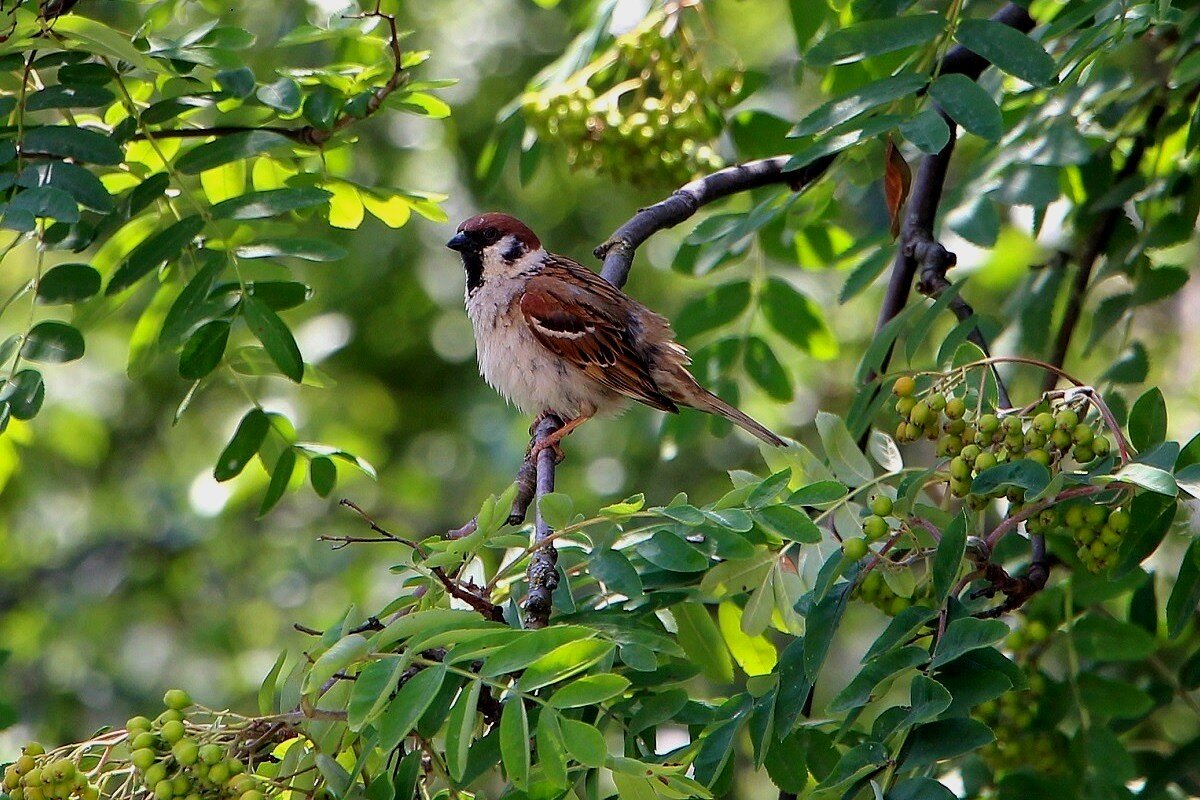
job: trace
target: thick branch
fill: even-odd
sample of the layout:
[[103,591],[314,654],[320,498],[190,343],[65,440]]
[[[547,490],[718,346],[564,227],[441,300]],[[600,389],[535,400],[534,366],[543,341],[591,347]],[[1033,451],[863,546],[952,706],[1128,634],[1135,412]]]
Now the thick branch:
[[[538,547],[531,555],[527,573],[529,587],[525,607],[525,624],[527,628],[544,628],[548,623],[552,605],[552,595],[559,582],[557,567],[557,551],[550,540],[553,532],[544,519],[539,506],[535,511],[535,521],[533,533],[533,544]],[[556,459],[555,447],[546,447],[536,454],[536,500],[554,491]],[[562,420],[547,412],[537,422],[534,433],[534,443],[540,443],[563,426]]]
[[[1058,367],[1063,366],[1075,330],[1078,324],[1094,267],[1100,256],[1105,252],[1115,232],[1118,221],[1124,212],[1122,207],[1118,205],[1097,216],[1079,255],[1077,271],[1071,286],[1063,316],[1048,361]],[[1114,186],[1131,179],[1139,170],[1146,151],[1154,140],[1157,127],[1166,112],[1166,105],[1161,103],[1152,107],[1121,168],[1113,179]],[[1042,385],[1043,391],[1050,391],[1057,385],[1058,375],[1047,372]]]
[[819,178],[833,162],[835,155],[825,156],[799,169],[784,170],[790,156],[782,155],[729,167],[692,181],[677,190],[669,197],[651,206],[641,209],[629,220],[618,228],[608,240],[595,249],[594,254],[604,262],[601,275],[619,288],[626,282],[637,248],[656,232],[672,227],[690,218],[703,206],[730,195],[773,184],[787,184],[797,191]]

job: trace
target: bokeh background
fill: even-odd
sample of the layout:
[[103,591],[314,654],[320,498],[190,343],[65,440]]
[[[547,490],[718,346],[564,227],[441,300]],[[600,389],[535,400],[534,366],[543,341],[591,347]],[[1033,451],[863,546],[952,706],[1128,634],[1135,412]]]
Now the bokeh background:
[[[530,179],[522,183],[513,158],[495,184],[483,185],[476,166],[494,131],[498,113],[521,94],[531,77],[561,55],[592,8],[589,2],[542,6],[527,0],[443,0],[400,7],[408,47],[433,50],[421,75],[458,81],[440,93],[454,111],[445,121],[384,113],[360,125],[347,168],[362,182],[444,192],[448,224],[415,217],[399,231],[371,219],[356,231],[321,230],[351,254],[340,262],[307,266],[298,274],[315,288],[315,299],[289,315],[304,354],[336,380],[334,388],[316,389],[267,378],[261,388],[268,408],[286,410],[305,436],[354,451],[377,467],[378,481],[344,472],[329,501],[305,492],[289,494],[265,519],[255,516],[267,476],[256,464],[230,484],[215,483],[211,465],[247,404],[233,386],[208,391],[176,425],[171,419],[186,387],[169,358],[136,380],[125,376],[126,350],[136,315],[118,314],[89,325],[87,357],[49,372],[47,408],[30,424],[14,423],[0,439],[0,646],[10,653],[0,672],[0,698],[13,706],[16,719],[0,735],[0,761],[29,738],[65,742],[149,708],[168,686],[185,686],[206,705],[253,709],[253,692],[281,650],[304,648],[293,622],[322,628],[352,603],[367,609],[383,605],[401,585],[385,545],[365,545],[335,551],[317,536],[361,533],[361,522],[335,500],[348,496],[399,535],[424,535],[464,523],[485,496],[505,488],[522,458],[528,424],[478,379],[457,258],[442,246],[458,220],[483,209],[505,209],[528,221],[551,248],[594,265],[589,252],[636,209],[669,193],[668,185],[630,187],[568,169],[562,154],[549,150]],[[851,161],[828,176],[817,197],[831,204],[827,247],[798,246],[791,264],[760,255],[723,269],[783,273],[821,306],[839,347],[828,361],[781,348],[795,391],[791,402],[775,402],[740,374],[723,375],[740,389],[742,407],[775,429],[805,440],[818,407],[844,413],[853,394],[853,368],[870,338],[881,292],[877,285],[843,305],[836,299],[849,270],[864,258],[890,258],[890,252],[846,253],[853,241],[882,241],[888,218],[874,167]],[[697,413],[667,425],[662,414],[638,407],[619,419],[590,423],[571,438],[559,485],[584,509],[643,490],[652,501],[665,501],[680,490],[706,502],[724,490],[728,469],[762,466],[755,444],[740,434],[711,434]],[[820,88],[800,68],[784,0],[705,0],[728,56],[771,76],[770,90],[753,95],[744,105],[794,119],[821,97]],[[1193,280],[1175,299],[1139,313],[1129,336],[1148,338],[1156,349],[1149,381],[1162,387],[1172,412],[1170,436],[1186,440],[1200,425],[1200,289]],[[1019,215],[1005,224],[1001,246],[986,253],[951,235],[945,243],[961,257],[957,275],[973,275],[964,293],[981,313],[1009,322],[1029,268],[1066,245],[1052,215],[1037,241]],[[254,32],[260,44],[244,52],[249,66],[262,77],[283,63],[270,43],[302,23],[345,11],[339,0],[279,0],[219,7],[225,22]],[[682,230],[662,234],[642,249],[627,291],[670,316],[712,287],[711,279],[670,270]],[[95,0],[86,12],[133,30],[143,6],[120,0]],[[1115,358],[1117,341],[1069,364],[1084,379],[1098,375]],[[1041,336],[1034,320],[1009,326],[996,347],[1004,352]],[[31,251],[17,250],[0,278],[0,295],[18,285]],[[621,0],[614,15],[614,27],[634,25],[648,4]],[[298,56],[320,64],[334,55],[315,46]],[[945,320],[930,333],[932,348],[951,323]],[[739,210],[756,201],[748,195],[728,203]],[[1032,380],[1016,386],[1031,397]]]

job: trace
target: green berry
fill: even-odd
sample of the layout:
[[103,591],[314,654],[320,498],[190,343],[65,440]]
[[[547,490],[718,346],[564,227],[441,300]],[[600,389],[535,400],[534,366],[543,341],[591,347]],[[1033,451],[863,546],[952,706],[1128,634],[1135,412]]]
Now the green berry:
[[902,376],[897,379],[893,385],[892,390],[895,395],[899,397],[909,397],[915,392],[915,382],[913,378],[909,376]]
[[884,495],[878,495],[872,500],[871,505],[872,513],[878,516],[883,517],[890,515],[893,509],[893,501],[888,497]]
[[1072,430],[1071,435],[1073,440],[1076,445],[1087,446],[1092,444],[1096,438],[1095,433],[1091,427],[1085,424],[1079,424]]
[[146,731],[138,734],[130,741],[130,747],[135,750],[146,748],[154,748],[157,743],[157,738],[155,734]]
[[1051,456],[1046,450],[1039,448],[1028,451],[1025,458],[1047,467],[1051,464]]
[[168,743],[173,745],[184,737],[185,733],[185,729],[183,723],[178,720],[169,720],[162,725],[161,732],[162,738]]
[[199,758],[203,763],[211,766],[220,762],[224,757],[224,750],[219,745],[209,743],[200,747],[198,751]]
[[1131,521],[1131,517],[1129,513],[1122,509],[1116,509],[1110,513],[1107,523],[1112,529],[1118,532],[1123,532],[1127,530]]
[[1106,507],[1099,505],[1089,505],[1084,510],[1083,515],[1087,524],[1094,527],[1098,527],[1102,525],[1107,521],[1108,513]]
[[22,748],[22,752],[24,755],[36,757],[37,756],[44,755],[46,751],[43,745],[35,741],[25,744]]
[[873,514],[864,519],[863,528],[866,538],[871,541],[875,541],[886,536],[889,530],[889,527],[884,517]]
[[1036,643],[1040,643],[1046,640],[1049,634],[1045,624],[1040,621],[1035,620],[1030,622],[1026,628],[1026,632],[1030,640]]
[[925,401],[919,401],[913,407],[909,415],[913,425],[923,426],[937,417]]
[[1054,429],[1055,423],[1055,419],[1053,415],[1047,412],[1043,412],[1036,415],[1032,423],[1034,428],[1038,431],[1044,434],[1048,434]]
[[243,773],[245,770],[245,766],[243,762],[236,758],[227,758],[225,762],[229,769],[231,775],[237,775]]
[[169,709],[159,714],[155,721],[155,723],[160,726],[170,721],[183,721],[184,715],[179,710]]
[[155,800],[170,800],[174,795],[174,787],[172,781],[164,779],[153,785],[153,793]]
[[994,414],[989,413],[981,416],[978,422],[978,428],[981,433],[988,434],[992,434],[999,430],[1000,424],[999,418]]
[[170,689],[165,694],[163,700],[166,708],[181,711],[193,705],[193,701],[185,690],[178,689]]
[[156,754],[152,749],[143,747],[133,751],[131,755],[131,763],[138,769],[144,772],[155,762]]
[[146,716],[135,716],[127,721],[126,726],[126,730],[131,734],[135,731],[149,731],[151,727],[151,722]]
[[842,544],[842,550],[845,558],[851,561],[857,561],[865,557],[868,551],[867,541],[863,538],[853,538],[845,540]]
[[911,598],[898,596],[893,598],[889,606],[888,612],[893,616],[898,615],[906,609],[911,606]]
[[1103,436],[1098,436],[1092,444],[1092,448],[1095,455],[1101,458],[1108,455],[1111,448],[1111,444],[1109,439]]
[[1075,460],[1081,464],[1089,463],[1095,459],[1095,453],[1092,447],[1081,445],[1076,445],[1072,451],[1072,455]]
[[161,762],[156,762],[146,769],[143,776],[144,783],[148,787],[152,787],[166,779],[167,771],[167,766]]
[[181,774],[172,779],[172,795],[178,797],[182,797],[190,792],[191,788],[191,782],[186,775]]
[[1073,441],[1071,434],[1067,431],[1057,428],[1050,434],[1050,442],[1057,450],[1066,450],[1072,445]]
[[931,395],[927,398],[927,402],[930,408],[936,412],[941,412],[947,406],[947,400],[944,394],[939,392]]
[[952,420],[958,420],[962,418],[966,412],[966,403],[960,398],[955,397],[948,400],[944,409],[946,416]]
[[981,472],[996,465],[997,459],[993,453],[986,451],[982,451],[975,459],[974,466],[977,471]]
[[214,785],[223,786],[230,776],[230,772],[228,767],[224,762],[220,762],[211,766],[208,774],[208,778]]
[[195,764],[198,758],[198,744],[192,739],[184,738],[174,744],[171,750],[174,757],[181,765],[188,766]]
[[36,764],[35,760],[30,754],[26,753],[17,759],[13,766],[19,775],[27,775],[35,768]]
[[908,418],[917,402],[915,398],[910,396],[900,398],[895,405],[895,410],[901,417]]
[[968,479],[971,473],[971,467],[961,456],[957,456],[950,461],[949,468],[949,472],[952,478],[962,481]]
[[1074,429],[1079,423],[1079,418],[1077,412],[1069,408],[1063,408],[1054,416],[1055,427],[1070,431]]

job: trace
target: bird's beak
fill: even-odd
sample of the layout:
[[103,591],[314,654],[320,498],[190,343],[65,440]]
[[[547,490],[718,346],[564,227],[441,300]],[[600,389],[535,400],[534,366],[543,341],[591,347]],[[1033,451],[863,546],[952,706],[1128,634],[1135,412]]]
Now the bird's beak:
[[464,232],[457,232],[445,245],[452,250],[461,251],[466,250],[472,246],[471,240]]

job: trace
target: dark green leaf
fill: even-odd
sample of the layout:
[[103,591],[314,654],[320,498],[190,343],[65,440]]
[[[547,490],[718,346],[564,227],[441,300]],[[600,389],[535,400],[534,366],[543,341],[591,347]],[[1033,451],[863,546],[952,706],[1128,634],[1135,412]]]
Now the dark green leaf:
[[1113,571],[1113,578],[1120,578],[1133,570],[1146,558],[1158,548],[1174,520],[1178,506],[1175,498],[1155,493],[1138,493],[1130,504],[1131,524],[1119,546],[1117,565]]
[[203,144],[189,151],[179,158],[176,164],[177,168],[185,174],[196,174],[235,161],[251,157],[268,151],[276,147],[287,144],[290,140],[278,133],[260,130],[254,130],[225,135]]
[[955,800],[957,796],[948,788],[936,780],[926,777],[913,777],[898,784],[885,795],[885,800]]
[[209,293],[216,279],[226,267],[226,260],[221,257],[213,257],[208,259],[197,273],[186,285],[167,312],[159,336],[159,343],[166,347],[172,347],[184,337],[203,317]]
[[835,30],[807,51],[804,58],[809,65],[819,67],[853,62],[928,42],[942,32],[947,23],[940,13],[928,13],[883,20],[869,20]]
[[179,361],[179,375],[188,380],[198,380],[206,376],[215,369],[223,357],[230,333],[230,323],[224,320],[213,320],[200,327],[184,344]]
[[89,265],[73,263],[55,266],[45,273],[38,282],[37,297],[39,302],[49,305],[74,303],[88,298],[100,291],[101,279],[99,272]]
[[243,417],[230,441],[219,456],[213,475],[218,482],[226,481],[238,475],[257,452],[269,430],[270,422],[266,413],[259,408],[254,408]]
[[352,687],[347,708],[347,721],[351,729],[357,731],[362,729],[365,724],[371,721],[384,706],[395,687],[404,668],[400,660],[384,658],[368,662],[358,673]]
[[1035,86],[1044,87],[1052,85],[1056,82],[1057,68],[1054,61],[1039,44],[1023,33],[1008,25],[988,19],[973,18],[960,21],[954,37],[964,46],[1000,69]]
[[271,309],[275,311],[281,311],[296,307],[307,301],[311,295],[310,287],[302,283],[291,281],[255,281],[246,285],[246,292],[261,301]]
[[895,615],[887,627],[877,638],[863,657],[863,662],[895,647],[908,639],[918,628],[937,616],[937,609],[922,605],[915,605],[907,608]]
[[110,213],[116,208],[115,203],[111,195],[97,176],[90,170],[72,163],[56,161],[30,165],[23,170],[17,180],[18,185],[29,187],[42,186],[50,186],[66,192],[80,205],[100,213]]
[[745,345],[745,365],[747,372],[757,385],[776,401],[788,402],[793,399],[793,390],[789,376],[769,345],[759,337],[752,336],[747,338]]
[[264,303],[251,295],[244,295],[241,305],[242,312],[248,326],[284,375],[298,383],[303,379],[304,365],[301,354],[292,334],[282,319]]
[[113,166],[123,162],[124,155],[120,147],[106,135],[95,131],[74,126],[57,125],[32,128],[25,131],[22,149],[23,154],[50,154],[74,159],[78,161],[108,166]]
[[[561,721],[561,730],[568,753],[577,761],[586,766],[597,768],[602,766],[605,762],[608,752],[606,743],[601,733],[593,726],[583,722],[563,717]],[[528,749],[522,741],[523,749],[528,754]]]
[[332,491],[336,483],[337,475],[336,464],[329,457],[319,456],[311,459],[309,468],[311,484],[315,493],[322,497],[327,497]]
[[45,395],[44,381],[40,372],[33,369],[25,369],[17,372],[11,379],[0,384],[0,402],[8,405],[12,417],[19,420],[29,420],[36,416],[43,404]]
[[631,598],[640,597],[643,591],[643,585],[637,571],[622,552],[615,550],[605,549],[594,553],[588,561],[588,573],[612,590]]
[[959,513],[945,529],[935,554],[932,566],[933,584],[933,594],[932,599],[937,606],[945,601],[956,578],[964,555],[967,535],[967,519],[965,513]]
[[25,102],[25,111],[36,111],[48,109],[73,108],[92,108],[107,105],[115,100],[114,93],[100,85],[79,84],[77,85],[54,85],[28,95]]
[[702,552],[679,536],[665,531],[658,531],[649,539],[636,546],[637,552],[657,567],[675,572],[697,572],[706,569],[710,564],[709,558]]
[[1157,387],[1153,387],[1140,396],[1131,409],[1128,422],[1130,442],[1138,451],[1143,451],[1165,440],[1167,432],[1167,410],[1162,391]]
[[216,73],[215,79],[219,87],[224,91],[237,98],[248,98],[254,91],[256,81],[253,72],[248,68],[243,67],[237,68]]
[[379,735],[378,748],[385,753],[394,748],[412,729],[439,692],[446,674],[446,667],[441,664],[424,668],[405,683],[389,703],[378,723]]
[[802,119],[791,131],[790,136],[804,136],[821,133],[846,122],[858,115],[884,104],[914,95],[925,87],[929,80],[926,76],[909,73],[902,73],[871,82],[831,99]]
[[954,120],[967,130],[989,140],[998,140],[1003,133],[1004,127],[1000,111],[992,97],[976,83],[964,75],[958,74],[947,74],[939,77],[930,89],[930,94]]
[[943,665],[973,650],[988,646],[1002,639],[1009,631],[1007,624],[1000,620],[969,617],[962,617],[951,622],[938,642],[932,663],[935,668]]
[[1082,705],[1091,712],[1104,718],[1134,719],[1142,717],[1154,707],[1154,700],[1144,691],[1126,682],[1103,677],[1094,673],[1083,673],[1078,678],[1078,686]]
[[31,361],[45,363],[63,363],[81,358],[85,351],[85,344],[81,332],[71,325],[60,321],[43,321],[32,327],[21,348],[21,358]]
[[971,485],[971,493],[976,494],[989,494],[997,492],[1006,487],[1015,487],[1024,489],[1029,496],[1037,495],[1050,484],[1050,473],[1046,467],[1030,459],[1020,459],[988,468],[974,478]]
[[870,702],[876,687],[884,681],[904,671],[915,667],[927,661],[929,657],[925,649],[917,646],[908,646],[881,654],[867,663],[850,682],[832,701],[829,707],[832,712],[839,712],[859,708]]
[[813,506],[820,506],[834,502],[846,496],[848,489],[843,483],[833,480],[826,480],[809,484],[798,489],[789,496],[787,502],[792,505]]
[[838,628],[850,594],[850,583],[842,583],[832,588],[827,595],[811,609],[806,619],[807,629],[804,638],[804,668],[806,680],[815,682],[829,650],[832,639]]
[[903,758],[903,768],[914,769],[973,751],[991,742],[995,738],[991,730],[981,722],[966,717],[936,721],[916,728],[907,741]]
[[179,257],[184,250],[204,228],[205,222],[198,214],[181,219],[140,243],[129,255],[126,260],[110,279],[105,294],[110,296],[130,287],[150,272]]
[[299,187],[253,192],[218,203],[212,209],[213,218],[222,219],[249,220],[270,217],[297,210],[326,204],[333,193],[314,187]]
[[765,286],[761,299],[763,314],[774,330],[805,352],[819,359],[833,358],[838,352],[837,340],[828,326],[819,305],[798,291],[790,284],[780,278],[770,278]]
[[900,124],[899,131],[904,138],[911,142],[926,154],[934,154],[940,152],[949,141],[950,129],[943,117],[934,108],[925,108],[906,121]]
[[1141,342],[1133,342],[1118,358],[1102,375],[1099,382],[1108,381],[1119,384],[1138,384],[1144,382],[1149,372],[1149,360],[1147,350]]
[[504,703],[500,724],[500,749],[503,764],[509,780],[515,787],[522,788],[528,785],[530,765],[529,730],[528,720],[523,698],[515,694]]
[[1139,661],[1153,654],[1157,648],[1155,637],[1137,626],[1099,614],[1089,614],[1074,624],[1070,631],[1080,657],[1104,661]]
[[47,218],[68,224],[77,223],[80,217],[78,207],[73,197],[63,190],[50,186],[40,186],[17,193],[8,204],[7,215],[23,213],[28,214],[35,218]]
[[271,84],[260,86],[255,93],[258,100],[264,104],[286,115],[293,114],[301,108],[301,93],[298,85],[292,78],[283,77]]
[[758,522],[788,540],[815,544],[823,539],[821,531],[803,511],[786,504],[778,504],[764,507],[755,512],[754,516]]
[[1195,614],[1200,598],[1200,539],[1193,539],[1181,563],[1176,581],[1168,601],[1166,617],[1169,637],[1176,638]]
[[303,114],[305,119],[316,128],[323,130],[331,130],[339,116],[344,100],[343,95],[333,88],[325,84],[318,84],[305,99],[303,105]]
[[765,761],[765,765],[772,782],[782,791],[797,794],[803,791],[809,779],[807,756],[809,734],[805,731],[797,731],[771,743]]
[[744,312],[749,303],[750,289],[749,283],[744,280],[732,283],[724,284],[704,293],[700,298],[688,304],[678,315],[674,327],[681,340],[685,340],[707,331],[724,326],[736,319]]

